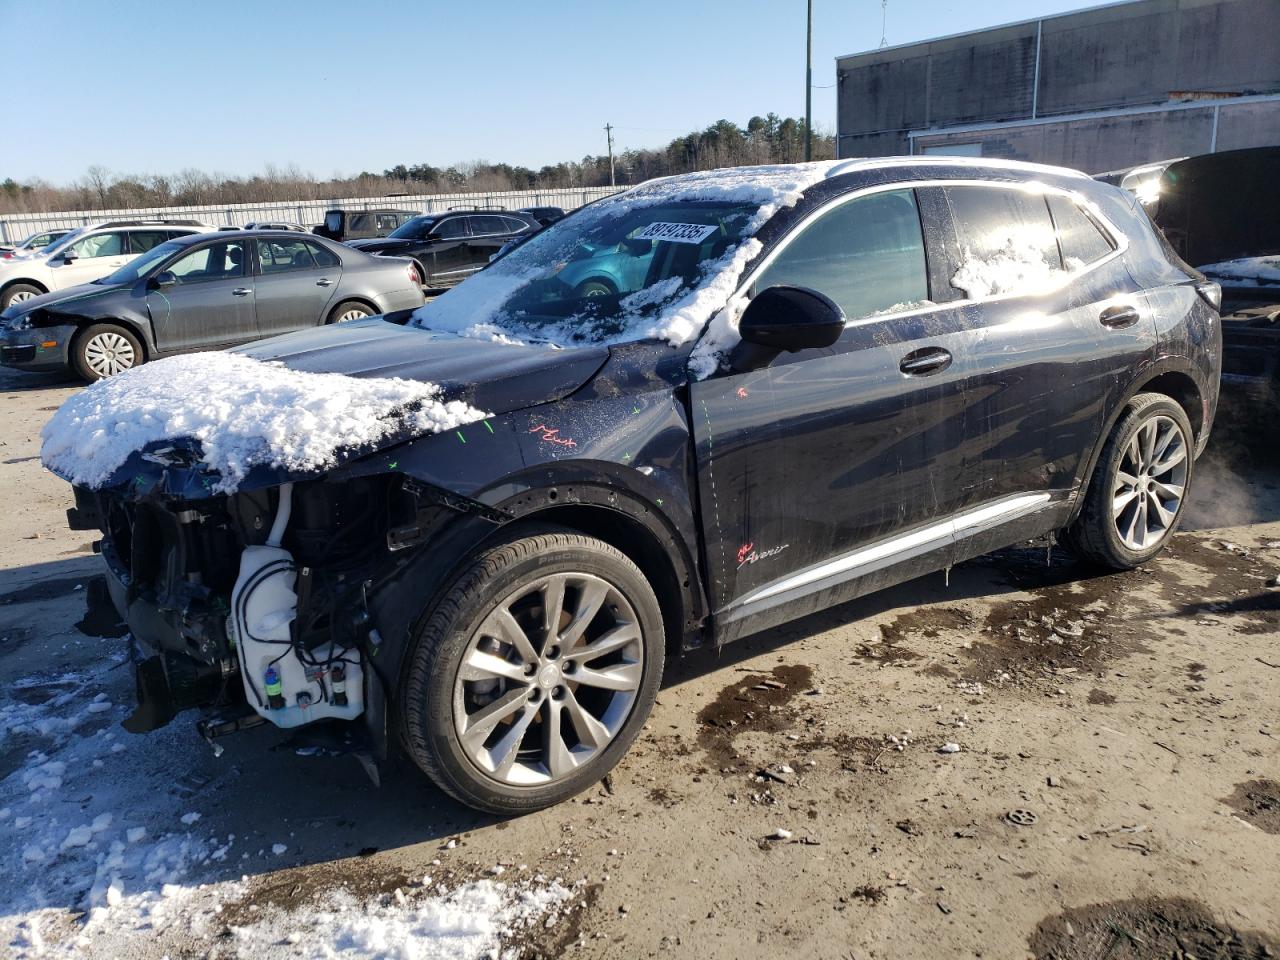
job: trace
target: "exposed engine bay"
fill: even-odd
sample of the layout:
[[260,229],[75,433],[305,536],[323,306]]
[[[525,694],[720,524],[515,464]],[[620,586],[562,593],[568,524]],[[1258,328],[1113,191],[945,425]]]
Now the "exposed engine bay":
[[77,508],[70,513],[73,527],[102,529],[101,551],[108,568],[108,593],[131,632],[140,706],[124,725],[133,732],[146,732],[168,723],[178,712],[195,707],[213,708],[214,716],[200,725],[207,738],[265,722],[290,729],[323,720],[359,721],[369,704],[370,663],[383,641],[370,613],[370,595],[393,569],[401,547],[435,512],[457,513],[426,502],[400,476],[291,484],[196,501],[149,496],[136,500],[111,492],[94,493],[77,487]]

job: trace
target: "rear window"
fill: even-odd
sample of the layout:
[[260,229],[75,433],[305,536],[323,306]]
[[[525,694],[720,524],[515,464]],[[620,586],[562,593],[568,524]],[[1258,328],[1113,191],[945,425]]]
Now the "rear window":
[[323,268],[337,267],[341,264],[338,256],[326,248],[318,244],[307,242],[305,244],[312,254],[316,264]]
[[1048,288],[1062,272],[1062,261],[1053,224],[1044,194],[1022,189],[991,186],[964,185],[943,188],[953,216],[960,252],[960,264],[951,281],[953,287],[971,299],[1010,294],[1033,294]]
[[1079,206],[1068,198],[1060,195],[1048,195],[1047,202],[1055,224],[1062,257],[1066,270],[1074,272],[1110,254],[1114,249],[1113,244],[1103,231]]
[[338,211],[331,211],[326,214],[325,223],[326,229],[335,233],[341,230],[342,224],[342,214]]

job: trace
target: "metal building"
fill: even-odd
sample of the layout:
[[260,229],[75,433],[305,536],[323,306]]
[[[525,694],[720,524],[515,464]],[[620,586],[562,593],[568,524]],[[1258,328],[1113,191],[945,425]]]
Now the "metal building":
[[839,157],[940,153],[1010,158],[1060,164],[1094,173],[1166,158],[1280,143],[1280,0],[1136,0],[837,58]]

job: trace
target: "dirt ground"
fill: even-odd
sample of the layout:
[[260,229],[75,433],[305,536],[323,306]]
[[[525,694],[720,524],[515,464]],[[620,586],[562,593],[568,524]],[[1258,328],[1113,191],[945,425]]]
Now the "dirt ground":
[[[454,881],[505,870],[582,881],[559,921],[522,931],[506,942],[517,955],[598,957],[1049,958],[1280,957],[1280,573],[1280,472],[1261,457],[1257,413],[1227,398],[1183,528],[1163,557],[1132,573],[1096,577],[1044,543],[1005,552],[820,614],[717,653],[704,652],[672,666],[647,729],[622,765],[597,788],[560,808],[505,822],[472,813],[442,796],[410,768],[393,772],[375,789],[354,760],[270,749],[280,738],[261,729],[226,740],[219,758],[198,738],[188,717],[114,752],[74,790],[89,797],[107,781],[147,810],[199,804],[203,826],[259,853],[203,865],[192,882],[239,884],[211,920],[105,932],[85,953],[149,958],[236,955],[231,927],[267,909],[290,911],[339,887],[376,899],[427,875]],[[0,374],[0,483],[8,505],[0,520],[0,703],[52,695],[32,680],[102,662],[82,696],[106,692],[102,739],[126,712],[132,683],[119,639],[101,624],[83,624],[85,587],[98,569],[86,534],[65,530],[68,488],[38,465],[39,427],[74,387],[54,379]],[[65,937],[74,939],[81,906],[72,879],[50,885],[43,902],[66,913]],[[14,780],[40,744],[27,737],[0,750],[0,776]],[[17,923],[18,897],[0,894],[0,917]],[[263,854],[279,837],[287,853]],[[32,882],[55,877],[56,862]]]

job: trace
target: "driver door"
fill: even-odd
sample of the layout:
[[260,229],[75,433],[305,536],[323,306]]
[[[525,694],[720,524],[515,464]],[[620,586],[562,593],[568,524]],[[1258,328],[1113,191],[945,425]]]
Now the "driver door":
[[258,335],[255,311],[253,279],[247,269],[247,240],[228,239],[204,244],[183,254],[153,276],[152,281],[163,277],[167,282],[158,288],[147,290],[147,304],[155,331],[157,346],[162,353],[182,352],[224,346],[256,339]]
[[[49,261],[52,289],[62,290],[98,279],[113,272],[132,258],[128,251],[127,238],[123,231],[93,233],[78,240],[65,251]],[[74,258],[69,262],[65,261],[68,254]]]
[[944,565],[952,543],[949,519],[962,465],[964,406],[959,383],[945,366],[913,373],[907,360],[929,350],[944,350],[963,328],[956,311],[938,310],[932,297],[951,298],[950,291],[931,291],[929,263],[914,189],[882,191],[837,202],[801,224],[754,276],[748,295],[778,283],[822,291],[842,307],[848,323],[833,347],[785,353],[763,368],[742,372],[724,370],[690,387],[706,560],[715,612],[717,643],[733,639],[878,588],[914,564]]

